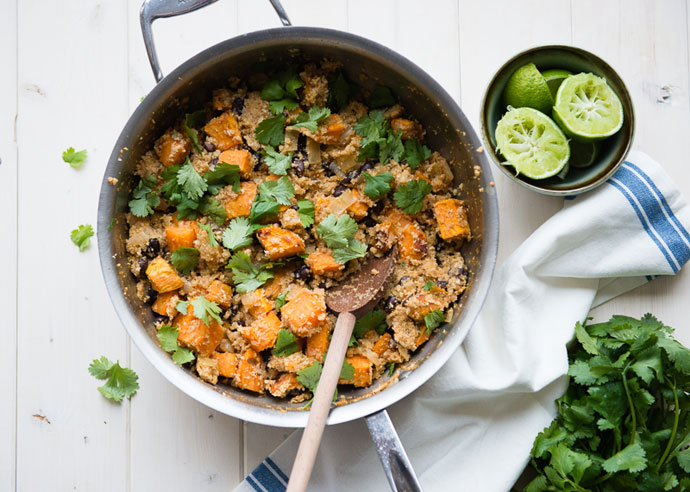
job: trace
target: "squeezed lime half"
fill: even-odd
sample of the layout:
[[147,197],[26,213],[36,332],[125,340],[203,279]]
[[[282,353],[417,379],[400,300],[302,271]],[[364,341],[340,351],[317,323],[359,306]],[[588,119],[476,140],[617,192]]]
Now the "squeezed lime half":
[[545,79],[533,63],[529,63],[517,69],[511,76],[508,81],[504,90],[504,98],[506,106],[511,106],[516,108],[525,107],[533,108],[547,114],[551,112],[554,102]]
[[603,78],[590,73],[580,73],[566,78],[561,84],[557,92],[555,105],[552,113],[555,120],[566,133],[574,139],[585,142],[604,139],[618,132],[623,124],[624,117],[622,105],[618,97]]
[[548,69],[550,70],[543,71],[542,74],[546,82],[552,96],[555,100],[558,90],[563,80],[573,74],[570,71],[562,69]]
[[570,156],[570,148],[566,137],[563,132],[553,120],[543,113],[531,108],[515,108],[511,107],[498,123],[495,133],[498,151],[506,158],[508,164],[512,165],[518,173],[533,179],[544,179],[558,174],[566,165]]

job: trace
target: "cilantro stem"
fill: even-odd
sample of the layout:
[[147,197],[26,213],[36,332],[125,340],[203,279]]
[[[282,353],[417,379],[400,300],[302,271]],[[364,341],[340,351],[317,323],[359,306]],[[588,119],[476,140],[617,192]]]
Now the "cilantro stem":
[[636,410],[632,400],[628,386],[626,373],[632,362],[629,362],[624,369],[622,373],[622,380],[626,394],[626,395],[631,412],[632,424],[631,436],[632,435],[630,443],[634,442],[636,438]]
[[664,463],[669,454],[676,437],[678,427],[679,419],[680,408],[676,388],[676,380],[674,375],[674,380],[672,384],[668,378],[664,378],[673,391],[674,401],[674,423],[672,429],[671,435],[668,442],[664,452],[658,462],[656,466],[656,472],[658,473],[661,467]]

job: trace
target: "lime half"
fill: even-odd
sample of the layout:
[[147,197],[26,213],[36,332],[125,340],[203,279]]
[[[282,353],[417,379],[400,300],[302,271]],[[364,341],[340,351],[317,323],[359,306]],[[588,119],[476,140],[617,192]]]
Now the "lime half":
[[570,156],[570,150],[566,136],[551,118],[539,111],[524,107],[522,108],[510,108],[498,123],[495,133],[497,148],[518,173],[533,179],[544,179],[558,174],[566,165]]
[[603,78],[590,73],[581,73],[566,78],[561,84],[557,93],[553,114],[555,120],[567,134],[577,140],[584,141],[600,140],[615,134],[622,126],[624,117],[622,105],[619,99]]
[[571,155],[569,163],[572,166],[578,168],[583,168],[588,167],[594,163],[599,151],[600,143],[596,141],[584,142],[580,142],[573,140],[570,143]]
[[559,87],[563,80],[572,74],[572,72],[562,69],[548,69],[550,70],[543,71],[542,74],[546,82],[552,96],[555,100],[557,93]]
[[545,113],[550,113],[553,106],[553,99],[545,79],[533,63],[529,63],[517,69],[511,76],[508,81],[504,90],[504,98],[506,106],[511,106],[517,108],[524,107],[528,107],[536,109]]

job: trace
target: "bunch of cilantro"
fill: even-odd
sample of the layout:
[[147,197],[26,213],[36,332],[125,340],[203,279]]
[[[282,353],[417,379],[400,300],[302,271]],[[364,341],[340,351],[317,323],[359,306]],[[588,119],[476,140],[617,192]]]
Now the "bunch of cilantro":
[[608,322],[590,325],[577,324],[575,330],[576,338],[569,350],[571,382],[567,392],[557,400],[558,414],[552,424],[536,437],[531,454],[532,464],[539,474],[526,488],[527,492],[550,491],[649,491],[690,490],[690,351],[671,337],[672,329],[648,314],[639,320],[616,315]]

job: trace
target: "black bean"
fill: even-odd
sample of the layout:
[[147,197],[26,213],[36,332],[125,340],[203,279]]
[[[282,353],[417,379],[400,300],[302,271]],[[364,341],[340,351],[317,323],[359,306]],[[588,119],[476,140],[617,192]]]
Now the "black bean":
[[298,138],[297,149],[298,152],[306,152],[306,136],[303,134],[299,134]]
[[322,164],[322,166],[326,175],[330,177],[335,175],[334,171],[331,169],[330,165],[331,163],[323,161]]
[[216,157],[214,157],[209,164],[209,167],[212,168],[216,167],[218,163],[218,158]]
[[366,161],[362,166],[360,169],[361,172],[367,171],[373,169],[375,165],[376,164],[372,161]]
[[232,304],[230,310],[232,315],[236,315],[240,310],[240,306],[237,304]]
[[354,169],[347,173],[346,178],[349,182],[351,182],[355,180],[361,174],[362,170],[363,169]]
[[303,174],[305,170],[304,159],[299,158],[295,160],[292,164],[292,168],[296,175],[301,175]]
[[398,303],[397,299],[394,295],[390,295],[384,302],[383,308],[386,313],[390,313],[395,307]]
[[206,140],[203,145],[205,149],[209,152],[211,152],[215,151],[217,147],[216,146],[214,143],[208,140]]
[[236,324],[238,324],[240,326],[245,326],[245,322],[242,320],[236,320]]
[[376,214],[380,214],[383,210],[384,208],[384,204],[383,200],[378,200],[373,206],[370,211],[370,213]]
[[325,289],[326,287],[326,283],[327,282],[323,281],[318,284],[319,289],[320,288]]
[[144,274],[149,262],[149,259],[145,256],[143,256],[139,259],[138,263],[140,270],[139,276],[140,274],[140,276]]
[[169,206],[168,208],[167,206],[166,212],[167,214],[171,214],[176,212],[176,210],[177,210],[175,206]]
[[374,227],[377,223],[371,216],[367,216],[366,218],[362,220],[362,222],[365,226],[370,227]]
[[311,277],[311,272],[310,268],[306,265],[302,265],[299,269],[295,271],[294,275],[296,279],[306,280],[305,281]]
[[337,197],[343,194],[347,189],[346,185],[340,184],[336,186],[333,192],[333,196]]
[[402,277],[401,277],[398,283],[398,285],[402,285],[402,284],[410,279],[410,277],[408,276],[404,276]]
[[437,286],[443,289],[446,289],[448,285],[448,282],[446,281],[441,280],[436,282],[435,282]]
[[146,303],[149,304],[153,304],[157,298],[157,293],[155,289],[149,284],[147,294],[147,298]]
[[155,257],[159,254],[160,250],[160,242],[158,238],[151,238],[148,242],[146,248],[146,254],[151,257]]
[[162,322],[167,321],[168,318],[165,316],[155,313],[154,314],[154,322]]
[[464,266],[460,271],[458,276],[461,277],[469,277],[469,272]]
[[231,109],[234,114],[238,115],[238,116],[242,114],[244,107],[244,99],[240,97],[237,97],[233,100]]
[[294,206],[293,204],[290,208],[294,210],[299,210],[299,207],[296,203]]

